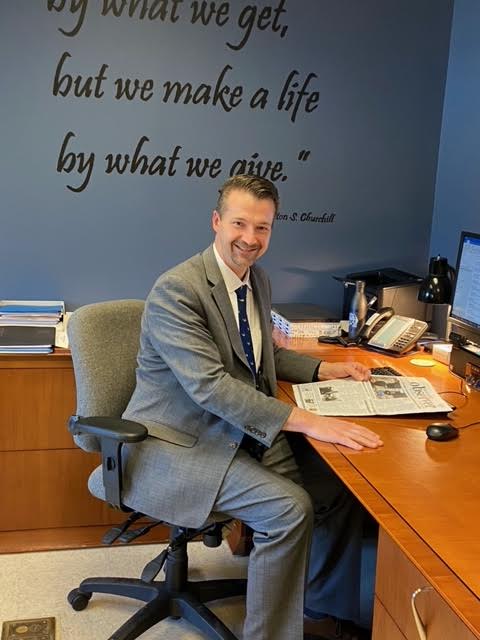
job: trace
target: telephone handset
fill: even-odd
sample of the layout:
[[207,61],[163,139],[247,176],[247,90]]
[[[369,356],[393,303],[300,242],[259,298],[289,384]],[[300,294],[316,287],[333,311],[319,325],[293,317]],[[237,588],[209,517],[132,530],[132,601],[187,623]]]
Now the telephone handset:
[[369,340],[373,336],[375,332],[379,330],[383,324],[393,316],[394,316],[394,312],[393,308],[389,307],[384,307],[370,316],[366,321],[362,330],[360,336],[363,342]]
[[[402,353],[412,348],[420,337],[428,330],[428,323],[416,319],[403,316],[395,315],[393,309],[387,307],[380,310],[369,318],[366,322],[362,332],[362,342],[366,342],[368,346],[381,349],[386,349],[398,353]],[[384,323],[378,328],[377,328],[380,323]]]

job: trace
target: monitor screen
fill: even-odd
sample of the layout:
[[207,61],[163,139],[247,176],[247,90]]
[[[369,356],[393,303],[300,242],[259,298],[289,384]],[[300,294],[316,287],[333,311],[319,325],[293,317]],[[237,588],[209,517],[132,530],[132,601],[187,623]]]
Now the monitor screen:
[[456,266],[456,280],[451,313],[451,319],[453,323],[467,329],[472,329],[480,338],[480,234],[463,231],[461,235]]

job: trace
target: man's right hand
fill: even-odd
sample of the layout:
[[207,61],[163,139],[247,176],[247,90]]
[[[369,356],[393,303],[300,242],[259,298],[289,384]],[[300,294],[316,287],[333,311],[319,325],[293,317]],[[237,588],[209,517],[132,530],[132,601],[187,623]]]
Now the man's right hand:
[[383,443],[378,435],[367,428],[349,421],[333,417],[320,416],[300,408],[294,407],[287,421],[284,425],[283,430],[286,431],[299,432],[320,441],[344,445],[355,450],[361,450],[364,448],[376,448],[381,447]]

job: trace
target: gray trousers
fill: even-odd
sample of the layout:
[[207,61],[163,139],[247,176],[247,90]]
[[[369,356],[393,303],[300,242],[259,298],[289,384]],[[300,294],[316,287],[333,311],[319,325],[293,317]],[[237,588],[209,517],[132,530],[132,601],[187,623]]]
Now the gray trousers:
[[[305,581],[308,569],[307,607],[319,612],[355,619],[359,609],[359,596],[362,510],[353,497],[324,465],[315,452],[311,460],[315,473],[310,477],[310,465],[301,471],[285,435],[281,433],[272,446],[265,454],[261,464],[242,450],[238,451],[229,469],[213,509],[241,520],[252,529],[254,546],[249,558],[247,597],[247,612],[244,628],[243,640],[302,640],[305,591]],[[296,459],[301,463],[303,437],[301,437]],[[297,442],[294,438],[292,444],[295,451]]]

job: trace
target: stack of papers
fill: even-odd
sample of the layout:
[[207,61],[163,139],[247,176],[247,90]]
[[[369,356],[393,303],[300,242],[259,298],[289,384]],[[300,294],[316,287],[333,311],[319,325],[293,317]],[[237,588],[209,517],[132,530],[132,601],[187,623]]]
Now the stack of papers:
[[30,301],[8,300],[0,300],[0,325],[18,325],[41,326],[54,326],[62,320],[65,309],[63,301]]
[[284,303],[273,305],[271,311],[272,325],[290,337],[313,337],[317,338],[321,336],[336,337],[341,335],[341,326],[339,320],[334,318],[318,305],[302,303]]
[[65,314],[64,301],[0,300],[0,354],[7,354],[17,353],[42,354],[52,352],[55,344],[56,330],[63,326],[62,320]]

